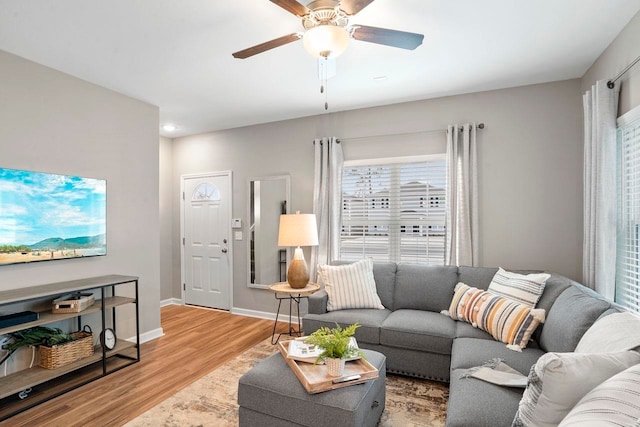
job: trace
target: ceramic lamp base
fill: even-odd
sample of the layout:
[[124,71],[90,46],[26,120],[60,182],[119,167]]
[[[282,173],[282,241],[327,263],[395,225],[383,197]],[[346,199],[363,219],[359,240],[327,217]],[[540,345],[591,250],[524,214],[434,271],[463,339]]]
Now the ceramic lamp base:
[[309,270],[303,255],[302,249],[299,246],[295,251],[293,259],[290,263],[289,268],[287,274],[287,280],[289,284],[292,288],[299,289],[306,287],[309,282]]

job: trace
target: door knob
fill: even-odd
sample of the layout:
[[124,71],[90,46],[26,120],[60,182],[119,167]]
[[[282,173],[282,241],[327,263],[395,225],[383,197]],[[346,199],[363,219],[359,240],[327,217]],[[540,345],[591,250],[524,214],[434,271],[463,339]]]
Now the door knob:
[[222,249],[221,252],[223,253],[227,253],[227,249]]

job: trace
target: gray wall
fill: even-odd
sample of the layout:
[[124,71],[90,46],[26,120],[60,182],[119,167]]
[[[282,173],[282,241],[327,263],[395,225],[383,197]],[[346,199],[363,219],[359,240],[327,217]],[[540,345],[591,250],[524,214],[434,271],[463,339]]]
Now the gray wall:
[[[5,52],[0,51],[0,166],[11,168],[107,179],[107,256],[16,265],[0,266],[0,290],[17,288],[107,274],[135,275],[140,277],[140,317],[142,333],[160,329],[159,303],[160,297],[159,265],[158,174],[158,107],[132,99]],[[131,336],[134,332],[125,328],[120,336],[124,338]]]
[[[173,141],[173,297],[180,297],[179,212],[179,195],[180,176],[184,174],[223,170],[233,170],[233,217],[240,217],[247,225],[247,176],[292,174],[292,211],[310,212],[312,208],[313,176],[313,138],[335,135],[343,139],[346,158],[396,156],[442,152],[446,126],[453,123],[484,122],[486,127],[479,135],[480,239],[480,265],[517,269],[549,269],[579,280],[581,268],[582,220],[582,112],[580,79],[341,112],[179,138]],[[233,305],[237,308],[273,313],[276,302],[268,291],[248,288],[246,274],[247,238],[241,242],[234,242],[234,278]],[[397,137],[376,137],[376,135],[403,134]]]
[[[638,13],[629,23],[584,75],[582,79],[582,92],[588,90],[598,80],[609,80],[613,78],[634,60],[640,56],[640,13]],[[617,82],[620,86],[619,117],[640,104],[640,63],[638,63]]]

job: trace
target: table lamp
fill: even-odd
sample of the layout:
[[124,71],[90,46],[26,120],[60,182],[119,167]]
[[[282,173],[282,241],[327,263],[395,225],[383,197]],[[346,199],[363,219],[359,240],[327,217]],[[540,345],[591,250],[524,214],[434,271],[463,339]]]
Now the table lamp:
[[296,246],[293,258],[290,263],[287,274],[287,280],[290,286],[297,289],[304,288],[309,282],[309,270],[305,260],[301,246],[318,246],[318,239],[316,219],[315,214],[300,214],[298,210],[295,214],[285,214],[280,216],[278,242],[278,246]]

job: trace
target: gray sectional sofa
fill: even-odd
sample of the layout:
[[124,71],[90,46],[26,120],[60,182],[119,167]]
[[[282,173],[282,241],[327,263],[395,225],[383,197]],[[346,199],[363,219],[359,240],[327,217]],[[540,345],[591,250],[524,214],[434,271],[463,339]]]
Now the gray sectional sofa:
[[499,358],[524,375],[528,375],[531,367],[544,352],[566,352],[573,351],[584,333],[599,317],[617,311],[612,304],[584,286],[555,273],[547,280],[544,292],[536,307],[546,309],[546,321],[534,332],[533,341],[521,352],[512,351],[483,331],[461,321],[456,321],[439,312],[448,309],[457,283],[462,282],[473,287],[487,289],[498,268],[462,267],[433,267],[412,264],[374,263],[373,271],[378,294],[385,309],[352,309],[327,312],[327,293],[322,290],[310,296],[308,312],[303,318],[303,329],[307,335],[322,326],[346,325],[358,322],[362,325],[357,331],[356,336],[359,346],[384,353],[387,358],[387,372],[449,382],[450,388],[447,416],[447,427],[485,426],[489,427],[510,426],[514,418],[523,390],[498,386],[472,378],[464,378],[463,374],[469,368],[480,366],[492,359]]

